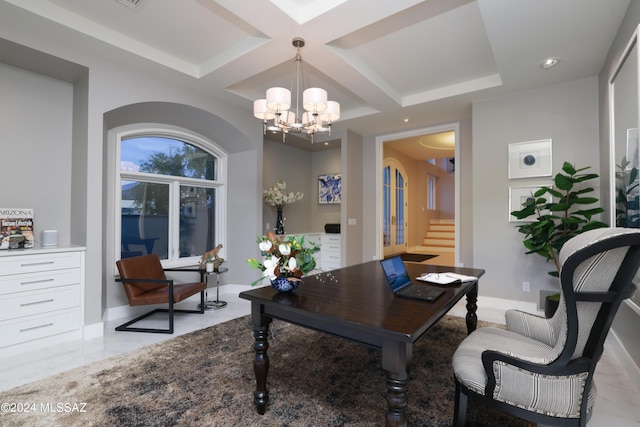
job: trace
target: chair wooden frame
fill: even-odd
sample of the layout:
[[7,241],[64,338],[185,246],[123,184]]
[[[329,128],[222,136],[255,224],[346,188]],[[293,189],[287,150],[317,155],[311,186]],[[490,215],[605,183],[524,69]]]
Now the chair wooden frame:
[[[497,351],[485,350],[482,354],[483,367],[488,378],[483,395],[465,387],[454,375],[455,385],[455,393],[454,426],[461,427],[465,425],[467,404],[469,398],[506,413],[529,421],[547,425],[585,427],[591,413],[587,413],[589,393],[593,380],[594,371],[603,351],[604,342],[621,302],[632,295],[635,286],[632,281],[640,265],[640,246],[638,234],[622,234],[594,243],[576,252],[566,260],[561,273],[562,292],[564,297],[567,311],[567,338],[564,348],[557,359],[548,364],[538,364],[518,359]],[[563,418],[535,412],[493,399],[496,382],[493,366],[495,361],[501,361],[529,372],[543,375],[560,376],[568,376],[587,372],[580,407],[580,416],[576,418]],[[574,272],[581,263],[598,253],[624,246],[630,247],[608,291],[609,292],[575,292],[573,282]],[[576,301],[602,302],[581,357],[571,360],[577,344],[578,332],[578,318]]]

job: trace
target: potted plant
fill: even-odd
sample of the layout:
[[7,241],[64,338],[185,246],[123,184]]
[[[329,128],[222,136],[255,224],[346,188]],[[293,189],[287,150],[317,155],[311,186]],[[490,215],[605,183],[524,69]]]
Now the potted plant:
[[295,236],[291,235],[285,236],[277,235],[273,232],[268,232],[266,236],[258,236],[257,243],[264,259],[260,261],[254,258],[246,260],[249,266],[262,271],[262,276],[250,284],[254,286],[266,277],[270,278],[273,288],[281,292],[287,292],[296,288],[304,276],[315,269],[316,262],[313,254],[321,249],[313,242],[306,243],[303,236]]
[[[544,186],[537,190],[524,202],[522,209],[510,213],[519,220],[526,220],[533,216],[532,221],[517,226],[519,232],[525,235],[523,243],[527,250],[526,254],[537,254],[554,263],[555,269],[548,274],[559,278],[560,269],[559,256],[560,250],[566,241],[581,233],[592,229],[608,227],[608,225],[592,218],[605,210],[600,207],[586,207],[598,203],[598,198],[588,195],[596,190],[583,184],[596,179],[600,176],[594,173],[582,173],[591,167],[576,168],[568,162],[564,162],[560,173],[556,174],[554,178],[554,186],[550,187]],[[559,294],[547,298],[548,302],[550,298],[558,300]],[[546,308],[545,313],[549,315]]]

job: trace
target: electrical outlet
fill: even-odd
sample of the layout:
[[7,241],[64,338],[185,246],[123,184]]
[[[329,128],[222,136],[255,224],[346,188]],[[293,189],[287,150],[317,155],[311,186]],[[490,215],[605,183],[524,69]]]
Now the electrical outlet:
[[525,292],[530,292],[530,282],[526,281],[525,280],[522,284],[522,290]]

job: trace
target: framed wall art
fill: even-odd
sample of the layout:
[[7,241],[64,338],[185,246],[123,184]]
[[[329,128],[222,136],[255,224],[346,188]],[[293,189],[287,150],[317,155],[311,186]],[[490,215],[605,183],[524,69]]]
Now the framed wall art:
[[508,169],[509,179],[514,179],[551,176],[552,172],[552,139],[542,140],[509,144],[508,151]]
[[341,203],[341,174],[328,174],[318,176],[318,184],[319,204],[337,204]]

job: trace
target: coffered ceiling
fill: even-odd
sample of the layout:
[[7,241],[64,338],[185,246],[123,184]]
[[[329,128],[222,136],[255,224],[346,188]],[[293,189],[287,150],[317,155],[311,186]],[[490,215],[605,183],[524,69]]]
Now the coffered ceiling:
[[[119,51],[144,58],[149,69],[161,67],[181,81],[187,78],[203,90],[245,109],[251,117],[253,99],[263,98],[266,88],[274,86],[290,87],[295,51],[291,44],[293,37],[303,37],[307,43],[303,50],[305,86],[320,86],[327,90],[330,98],[341,103],[342,117],[332,126],[337,130],[349,129],[363,135],[373,135],[443,123],[471,115],[471,103],[478,100],[596,75],[601,68],[630,0],[243,0],[0,0],[0,15],[15,14],[13,25],[32,25],[31,15],[87,36],[92,49],[111,55]],[[558,57],[562,61],[555,67],[545,70],[540,65],[546,57]]]

